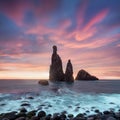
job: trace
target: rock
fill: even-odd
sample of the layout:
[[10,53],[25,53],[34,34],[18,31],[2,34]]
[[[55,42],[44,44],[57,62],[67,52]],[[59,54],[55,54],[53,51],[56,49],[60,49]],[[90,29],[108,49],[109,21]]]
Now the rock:
[[62,120],[65,120],[67,118],[65,114],[61,114],[60,117]]
[[17,114],[16,117],[17,118],[22,117],[26,117],[26,113],[25,112],[21,112]]
[[28,111],[24,108],[22,108],[21,107],[20,112],[22,112],[26,113]]
[[35,116],[32,116],[30,120],[40,120],[39,117]]
[[62,61],[58,54],[57,53],[57,46],[53,46],[53,52],[51,62],[49,76],[49,80],[53,82],[58,81],[64,81],[64,75],[62,65]]
[[[10,120],[8,118],[3,118],[2,120]],[[0,120],[1,120],[1,119]]]
[[65,76],[65,81],[68,82],[74,82],[73,73],[73,68],[72,64],[70,60],[69,59],[66,67]]
[[89,74],[88,72],[82,69],[82,70],[79,71],[75,79],[76,80],[98,80],[98,78]]
[[21,104],[21,106],[30,106],[30,104],[28,103],[25,103]]
[[45,120],[51,120],[52,115],[50,114],[48,114],[45,118]]
[[4,118],[11,120],[16,119],[17,116],[16,115],[17,112],[15,111],[16,112],[11,112],[3,114],[0,118],[2,120]]
[[44,111],[41,111],[38,113],[38,117],[41,118],[46,116],[46,113]]
[[20,117],[16,119],[14,120],[26,120],[26,118],[24,117]]
[[85,115],[80,113],[75,117],[78,117],[83,118],[84,116]]
[[68,118],[72,119],[74,116],[73,114],[68,114]]
[[101,112],[97,109],[93,112],[98,113],[99,113]]
[[41,80],[38,82],[40,85],[45,85],[43,86],[49,85],[49,82],[46,80]]
[[105,111],[103,112],[105,115],[109,115],[111,113],[109,111]]
[[36,111],[35,110],[31,110],[33,111],[28,112],[26,116],[29,118],[31,118],[36,115]]
[[111,117],[109,117],[105,120],[116,120],[116,118],[110,116]]
[[31,99],[31,100],[35,98],[31,96],[30,96],[28,97],[27,98],[27,99]]

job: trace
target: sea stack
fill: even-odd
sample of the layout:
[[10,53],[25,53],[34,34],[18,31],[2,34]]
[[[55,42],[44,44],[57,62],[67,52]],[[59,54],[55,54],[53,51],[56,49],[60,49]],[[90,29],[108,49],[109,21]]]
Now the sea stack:
[[49,76],[49,80],[54,82],[57,81],[64,81],[64,75],[62,65],[62,61],[58,54],[57,53],[57,46],[54,45],[53,48],[53,52],[51,60],[50,70],[49,73],[50,71]]
[[74,82],[73,72],[73,68],[72,64],[70,60],[69,59],[66,67],[65,76],[65,81],[68,82]]
[[92,75],[91,75],[86,71],[82,69],[82,70],[79,71],[75,79],[76,80],[100,80],[98,78]]

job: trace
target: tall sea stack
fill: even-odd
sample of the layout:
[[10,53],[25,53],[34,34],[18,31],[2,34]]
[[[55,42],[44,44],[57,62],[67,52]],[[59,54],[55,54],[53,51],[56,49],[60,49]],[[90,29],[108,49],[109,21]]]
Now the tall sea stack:
[[64,81],[64,75],[62,65],[62,61],[58,54],[57,53],[57,46],[53,46],[53,54],[52,55],[50,69],[49,80],[54,82],[57,81]]
[[65,76],[65,81],[68,82],[74,82],[73,73],[73,68],[72,64],[70,60],[69,59],[66,67]]

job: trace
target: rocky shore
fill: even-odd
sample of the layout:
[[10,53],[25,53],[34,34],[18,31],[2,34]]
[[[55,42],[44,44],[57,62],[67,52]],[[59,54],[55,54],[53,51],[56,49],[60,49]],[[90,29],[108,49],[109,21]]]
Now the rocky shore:
[[90,111],[85,111],[87,112],[85,113],[80,113],[75,116],[73,115],[75,114],[67,114],[67,111],[64,111],[60,113],[54,113],[53,115],[45,112],[46,111],[41,111],[43,110],[39,111],[33,110],[28,112],[27,109],[24,108],[24,107],[22,108],[17,112],[18,111],[13,111],[8,113],[4,113],[0,114],[0,120],[120,120],[120,111],[119,109],[116,113],[114,110],[115,109],[112,109],[108,111],[101,112],[97,109],[94,110],[94,114],[90,115],[87,115],[87,113],[88,112]]

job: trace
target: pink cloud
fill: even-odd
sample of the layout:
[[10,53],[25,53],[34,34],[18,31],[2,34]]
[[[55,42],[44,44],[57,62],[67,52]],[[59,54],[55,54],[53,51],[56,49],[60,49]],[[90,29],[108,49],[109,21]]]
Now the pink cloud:
[[105,9],[101,11],[97,14],[97,15],[92,18],[84,28],[83,31],[88,31],[88,30],[92,28],[90,27],[94,27],[92,26],[102,21],[107,15],[109,11],[109,9]]

